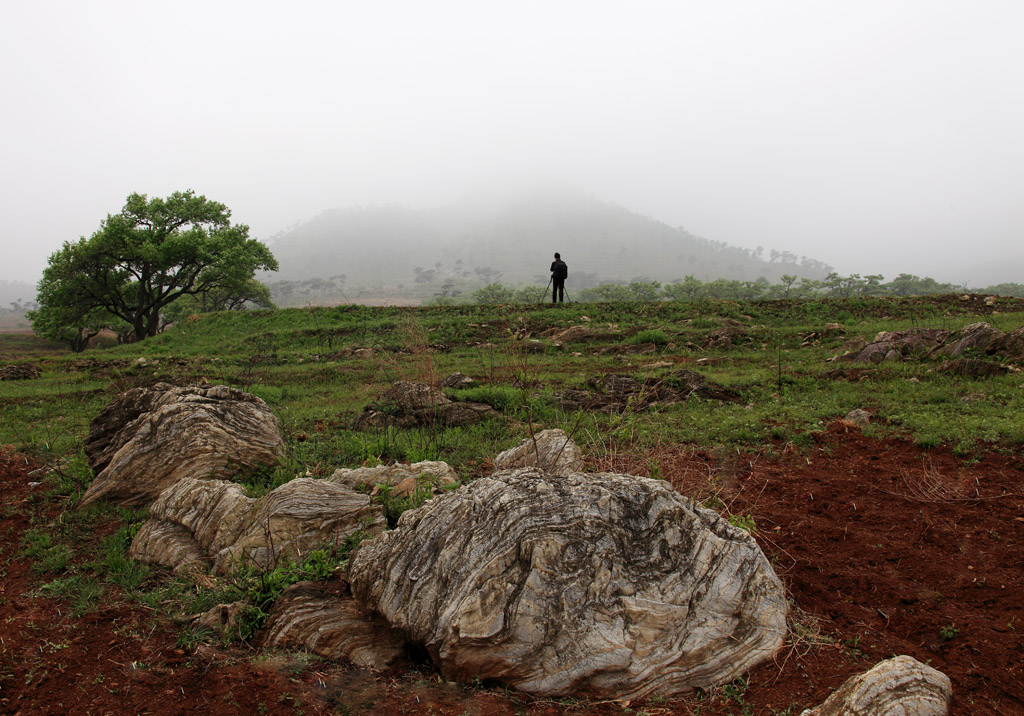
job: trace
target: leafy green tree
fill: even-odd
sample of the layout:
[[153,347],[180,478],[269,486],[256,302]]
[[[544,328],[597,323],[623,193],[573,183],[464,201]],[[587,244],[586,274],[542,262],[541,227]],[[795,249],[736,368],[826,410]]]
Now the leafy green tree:
[[782,274],[780,281],[782,288],[781,293],[782,297],[787,299],[791,297],[791,292],[793,284],[797,281],[798,277],[790,274]]
[[119,323],[117,319],[99,308],[84,313],[71,306],[51,301],[26,314],[32,323],[34,332],[41,337],[65,343],[74,352],[83,352],[90,340],[106,328],[112,328]]
[[633,299],[639,301],[658,301],[661,297],[661,283],[657,281],[632,281],[628,287]]
[[629,301],[636,301],[635,294],[626,286],[618,284],[610,284],[606,283],[596,286],[587,288],[581,291],[578,300],[588,302]]
[[1016,283],[1002,283],[990,286],[980,291],[981,293],[992,294],[1002,296],[1007,296],[1024,297],[1024,284]]
[[499,283],[492,283],[471,293],[474,303],[487,305],[506,304],[514,302],[514,290],[506,287]]
[[130,325],[134,341],[155,335],[161,327],[161,311],[183,296],[210,295],[213,291],[244,292],[256,270],[277,270],[277,262],[265,244],[249,238],[247,225],[231,224],[228,208],[190,190],[151,200],[142,194],[130,194],[120,214],[108,215],[94,234],[75,243],[68,242],[51,256],[38,287],[41,321],[37,330],[56,330],[59,325],[75,327],[97,311]]
[[270,287],[253,278],[241,285],[226,287],[216,287],[199,294],[184,296],[166,307],[162,314],[164,323],[175,322],[193,314],[230,310],[242,310],[248,308],[275,308]]
[[670,284],[666,284],[663,288],[664,295],[671,300],[695,299],[703,293],[704,287],[704,283],[692,275],[686,275],[684,279],[674,281]]

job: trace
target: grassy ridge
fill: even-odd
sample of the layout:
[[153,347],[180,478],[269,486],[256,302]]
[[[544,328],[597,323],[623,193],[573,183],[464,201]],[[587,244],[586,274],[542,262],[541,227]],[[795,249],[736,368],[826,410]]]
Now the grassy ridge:
[[[1024,440],[1020,378],[1014,374],[977,380],[935,373],[936,361],[926,360],[855,367],[841,380],[828,375],[839,364],[826,362],[854,338],[872,339],[878,331],[920,326],[955,330],[982,319],[1008,332],[1024,324],[1024,301],[1001,298],[995,312],[978,299],[936,298],[750,302],[717,301],[565,305],[561,307],[464,306],[423,308],[380,308],[351,306],[210,314],[188,320],[143,343],[72,354],[16,336],[3,336],[0,344],[6,364],[32,363],[42,371],[40,379],[0,381],[0,442],[49,462],[74,456],[92,418],[121,389],[156,381],[225,383],[251,391],[266,400],[282,420],[295,466],[316,472],[379,460],[446,459],[466,477],[496,451],[513,445],[535,427],[562,427],[595,450],[672,443],[740,450],[770,449],[781,441],[800,445],[826,422],[862,407],[882,418],[868,430],[905,432],[922,445],[951,443],[964,455],[983,444],[1018,449]],[[351,431],[353,418],[395,379],[436,380],[459,370],[483,384],[475,393],[455,396],[492,403],[508,420],[471,428]],[[692,399],[683,404],[615,415],[572,413],[557,408],[556,392],[585,387],[586,379],[612,372],[658,377],[686,367],[743,394],[742,404]],[[583,324],[597,334],[592,340],[556,346],[544,332]],[[805,338],[832,321],[845,329],[804,347]],[[730,347],[708,348],[708,338],[724,328],[736,334]],[[653,340],[653,353],[635,354],[639,340]]]

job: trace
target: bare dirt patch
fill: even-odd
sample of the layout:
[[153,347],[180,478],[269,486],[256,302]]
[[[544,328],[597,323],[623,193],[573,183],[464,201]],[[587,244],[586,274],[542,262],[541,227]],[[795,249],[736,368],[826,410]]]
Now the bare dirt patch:
[[747,682],[708,694],[630,704],[538,700],[485,686],[470,688],[445,683],[427,666],[399,674],[378,674],[285,653],[262,654],[243,646],[184,648],[177,643],[178,628],[159,615],[112,592],[97,610],[75,617],[69,604],[33,593],[43,580],[18,553],[21,537],[29,527],[30,465],[22,456],[0,449],[0,528],[4,577],[0,584],[0,713],[21,714],[370,714],[507,715],[648,713],[653,714],[798,714],[802,708],[818,704],[847,678],[894,654],[908,654],[945,672],[954,684],[953,714],[1024,714],[1024,594],[1021,590],[1024,556],[1024,460],[995,452],[965,462],[943,448],[923,450],[903,440],[868,438],[847,424],[835,423],[809,452],[778,447],[773,456],[721,455],[671,446],[650,455],[618,455],[599,467],[649,475],[652,463],[686,495],[713,481],[719,498],[731,513],[755,518],[758,538],[794,599],[794,637],[774,663],[752,673]]

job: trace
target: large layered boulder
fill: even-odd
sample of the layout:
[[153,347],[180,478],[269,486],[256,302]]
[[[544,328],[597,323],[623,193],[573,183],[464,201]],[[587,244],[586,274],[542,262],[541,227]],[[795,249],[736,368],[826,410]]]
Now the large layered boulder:
[[396,529],[361,545],[351,560],[349,578],[353,595],[430,654],[447,678],[465,681],[495,679],[526,692],[541,695],[586,695],[599,698],[635,698],[656,694],[669,694],[728,682],[766,660],[782,645],[786,630],[787,604],[783,587],[754,540],[712,511],[691,504],[664,482],[626,475],[578,473],[555,477],[535,468],[496,473],[403,514]]
[[366,614],[349,594],[329,593],[321,583],[301,582],[290,587],[276,600],[266,623],[258,636],[258,644],[263,647],[299,648],[326,658],[380,671],[403,662],[405,642],[401,634],[391,628],[378,616]]
[[166,489],[150,507],[150,518],[137,533],[130,548],[130,555],[138,560],[178,569],[193,565],[210,568],[214,573],[223,574],[242,564],[249,564],[261,569],[271,568],[281,559],[298,561],[318,547],[339,545],[359,531],[371,536],[381,533],[385,523],[383,508],[370,502],[370,498],[336,483],[308,478],[296,478],[258,499],[246,497],[241,486],[226,481],[185,478]]
[[498,470],[506,470],[527,467],[538,467],[552,474],[564,474],[579,470],[583,466],[582,454],[579,448],[564,431],[557,429],[548,429],[540,432],[522,441],[518,446],[502,452],[494,458],[494,468]]
[[867,672],[850,678],[822,704],[816,708],[805,710],[800,716],[946,716],[952,696],[950,680],[947,676],[909,656],[897,656],[879,663]]
[[80,502],[82,506],[104,499],[126,506],[142,506],[154,500],[166,488],[184,478],[228,478],[234,473],[273,464],[283,452],[284,446],[278,420],[260,398],[226,386],[200,387],[178,387],[162,383],[149,387],[136,388],[121,394],[94,419],[84,445],[86,456],[96,476]]
[[391,426],[402,427],[412,427],[430,425],[454,426],[470,424],[501,416],[488,404],[450,400],[436,385],[406,381],[398,381],[382,394],[356,419],[355,428],[362,429]]

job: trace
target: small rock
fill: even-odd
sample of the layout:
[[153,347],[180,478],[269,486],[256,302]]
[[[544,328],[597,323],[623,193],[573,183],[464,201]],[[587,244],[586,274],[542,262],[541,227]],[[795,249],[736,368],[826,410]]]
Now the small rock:
[[861,409],[854,409],[845,416],[845,420],[853,423],[859,426],[864,426],[868,425],[873,414],[868,411]]
[[522,441],[517,447],[501,452],[494,460],[495,470],[502,470],[526,467],[539,467],[552,474],[563,474],[578,470],[582,465],[582,455],[577,445],[561,429],[550,429],[538,433]]
[[476,385],[476,381],[468,376],[460,372],[457,372],[444,379],[441,383],[442,387],[457,389],[462,388],[467,388]]
[[852,677],[817,708],[805,710],[800,716],[847,716],[855,714],[865,716],[943,716],[947,715],[952,696],[951,682],[946,675],[908,656],[898,656],[882,662],[863,674]]

